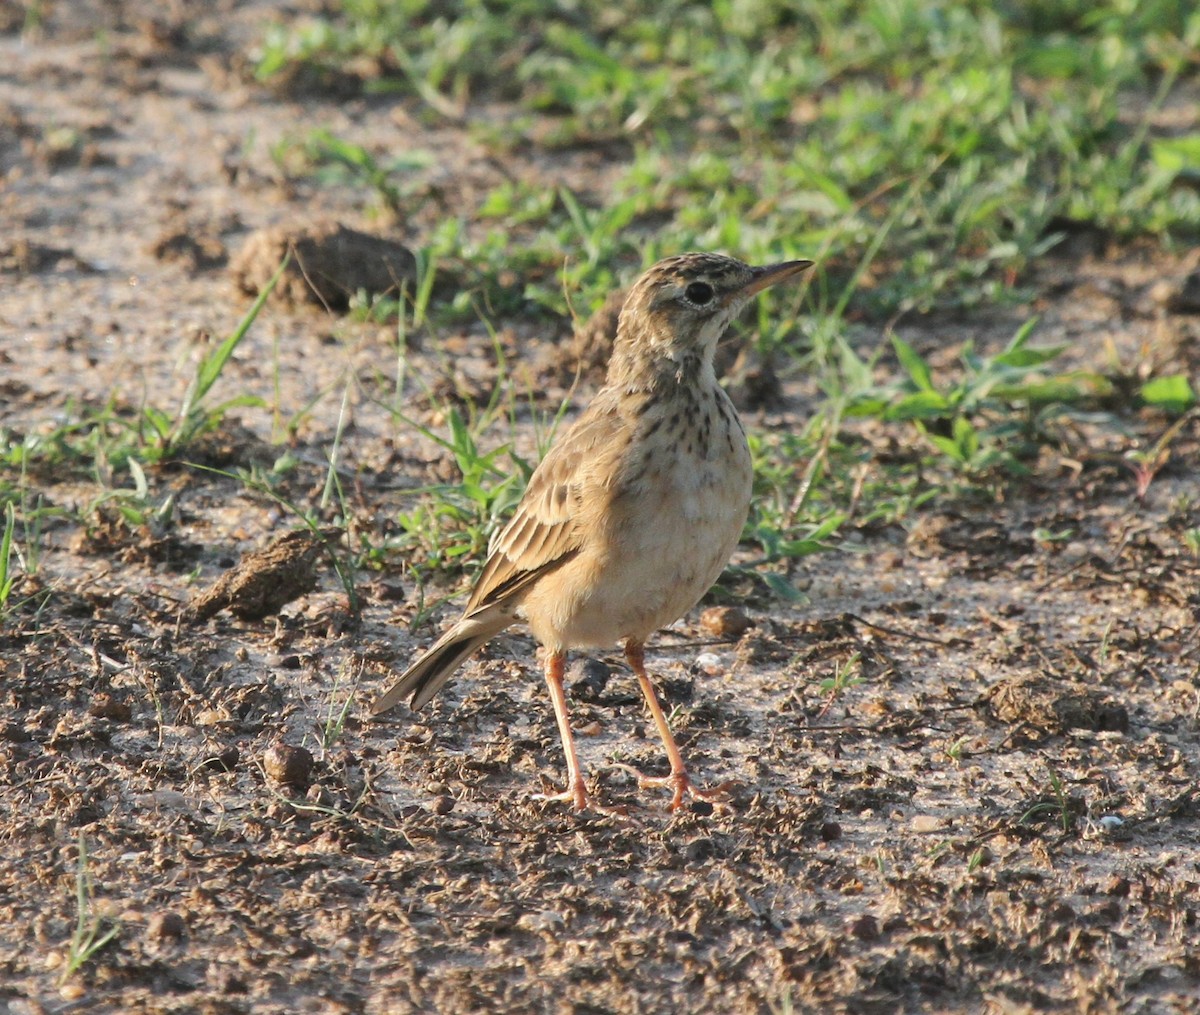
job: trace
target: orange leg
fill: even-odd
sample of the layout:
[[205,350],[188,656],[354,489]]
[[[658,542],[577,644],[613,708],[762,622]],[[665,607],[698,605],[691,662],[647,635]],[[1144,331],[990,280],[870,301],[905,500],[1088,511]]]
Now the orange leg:
[[537,799],[572,801],[578,810],[585,810],[590,804],[574,742],[563,683],[566,655],[561,652],[548,652],[544,670],[566,759],[568,778],[568,788],[561,793],[547,796],[539,795]]
[[671,773],[664,777],[648,777],[639,775],[639,784],[645,786],[670,785],[675,789],[671,805],[671,811],[679,810],[686,794],[709,801],[719,798],[729,787],[725,784],[712,791],[702,791],[691,782],[665,716],[655,694],[652,683],[646,672],[644,662],[644,645],[627,641],[625,648],[625,656],[638,680],[670,762]]

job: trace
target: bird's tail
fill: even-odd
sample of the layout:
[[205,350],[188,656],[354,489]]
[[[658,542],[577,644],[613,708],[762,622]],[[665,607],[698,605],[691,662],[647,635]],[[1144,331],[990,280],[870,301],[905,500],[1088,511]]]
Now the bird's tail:
[[464,661],[485,643],[511,623],[511,618],[488,617],[464,618],[447,631],[371,705],[371,715],[379,715],[392,708],[411,692],[410,708],[417,710],[430,701],[450,679]]

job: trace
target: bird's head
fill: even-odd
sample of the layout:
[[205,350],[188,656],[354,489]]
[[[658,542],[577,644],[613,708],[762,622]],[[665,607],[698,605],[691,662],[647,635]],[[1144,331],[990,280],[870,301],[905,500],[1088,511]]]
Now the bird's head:
[[805,259],[754,268],[732,257],[707,253],[689,253],[663,259],[647,270],[634,284],[621,311],[609,374],[610,383],[619,382],[624,375],[644,373],[649,359],[656,373],[673,373],[681,378],[712,363],[717,343],[728,326],[755,294],[770,286],[800,274],[814,263]]

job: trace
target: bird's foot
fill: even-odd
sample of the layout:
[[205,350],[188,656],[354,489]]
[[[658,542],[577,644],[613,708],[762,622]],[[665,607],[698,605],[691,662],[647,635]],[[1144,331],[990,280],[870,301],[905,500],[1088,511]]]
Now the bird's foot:
[[549,794],[541,793],[533,794],[531,799],[541,802],[565,802],[573,804],[577,811],[590,811],[601,815],[618,816],[627,816],[627,810],[624,806],[612,807],[606,806],[600,803],[588,792],[582,779],[578,779],[562,792]]
[[627,772],[636,778],[640,788],[649,788],[667,786],[673,788],[673,797],[669,808],[674,812],[681,808],[686,797],[690,797],[710,803],[722,802],[727,794],[736,786],[736,782],[728,781],[708,790],[702,789],[693,783],[685,770],[674,772],[666,776],[648,776],[627,765],[615,763],[614,767]]

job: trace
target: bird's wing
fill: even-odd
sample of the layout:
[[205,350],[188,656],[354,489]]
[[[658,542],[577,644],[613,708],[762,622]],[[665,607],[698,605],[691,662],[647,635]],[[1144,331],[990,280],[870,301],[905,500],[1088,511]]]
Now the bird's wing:
[[626,423],[613,401],[598,396],[582,417],[556,443],[534,472],[512,518],[496,537],[466,609],[466,616],[481,608],[499,604],[574,556],[583,547],[584,531],[580,523],[580,510],[586,498],[601,495],[601,491],[588,489],[590,478],[604,471],[596,468],[595,457],[598,450],[604,456],[617,455],[628,442]]

